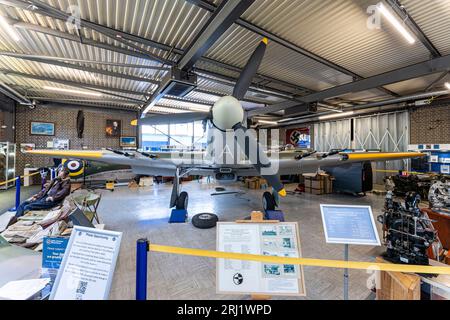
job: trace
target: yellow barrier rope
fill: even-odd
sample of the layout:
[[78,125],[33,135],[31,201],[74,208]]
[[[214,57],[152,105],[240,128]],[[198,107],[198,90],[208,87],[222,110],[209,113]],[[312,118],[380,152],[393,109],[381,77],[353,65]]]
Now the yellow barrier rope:
[[294,264],[308,266],[334,268],[340,268],[388,271],[413,273],[434,274],[439,274],[450,275],[450,267],[425,266],[381,263],[346,261],[301,258],[281,257],[225,252],[198,249],[184,248],[152,244],[151,244],[149,246],[149,251],[174,254],[204,257],[254,261],[278,264]]
[[[17,180],[17,177],[3,182],[0,182],[0,186],[5,185],[11,182],[13,182]],[[34,176],[38,174],[40,174],[40,172],[35,172],[35,173],[24,175],[19,177],[22,179],[26,177],[30,177]]]

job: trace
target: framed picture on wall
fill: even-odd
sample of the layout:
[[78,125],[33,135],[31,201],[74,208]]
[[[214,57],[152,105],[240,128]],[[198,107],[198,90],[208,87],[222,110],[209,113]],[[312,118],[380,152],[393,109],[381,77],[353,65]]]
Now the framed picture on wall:
[[46,122],[37,122],[33,121],[31,122],[30,123],[30,133],[31,135],[50,136],[54,136],[55,134],[55,125],[54,123]]
[[108,137],[120,137],[121,135],[121,120],[113,120],[110,119],[106,120],[106,125],[105,130],[107,138]]
[[136,137],[132,137],[130,136],[128,137],[121,137],[120,140],[120,147],[136,147],[137,145],[137,141]]

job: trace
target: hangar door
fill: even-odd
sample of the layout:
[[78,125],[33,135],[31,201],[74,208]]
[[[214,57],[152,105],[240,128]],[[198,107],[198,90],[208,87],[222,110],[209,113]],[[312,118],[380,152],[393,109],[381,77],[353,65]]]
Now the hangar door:
[[350,118],[345,120],[334,121],[317,123],[314,126],[314,149],[320,152],[328,152],[333,149],[346,149],[351,147],[351,122]]
[[[344,120],[318,123],[314,124],[314,145],[316,150],[320,152],[327,152],[333,149],[375,149],[384,152],[398,152],[407,151],[409,140],[409,113],[405,111],[399,112],[381,114]],[[398,161],[374,163],[374,170],[404,170],[408,168],[406,159]],[[384,176],[392,173],[375,172],[374,176],[376,183],[382,183]],[[353,122],[353,134],[352,131],[352,120]]]
[[[382,114],[358,118],[354,118],[354,145],[356,149],[376,149],[385,152],[402,152],[407,151],[409,143],[409,114],[406,110],[402,112],[398,112]],[[398,160],[396,161],[390,161],[374,163],[374,170],[408,170],[408,160]],[[374,175],[376,183],[382,183],[385,176],[394,174],[396,173],[382,172],[379,171]]]

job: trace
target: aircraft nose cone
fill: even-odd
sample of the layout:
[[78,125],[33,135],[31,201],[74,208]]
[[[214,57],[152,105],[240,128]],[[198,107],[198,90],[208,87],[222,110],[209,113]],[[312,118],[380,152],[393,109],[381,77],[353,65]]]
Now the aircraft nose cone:
[[214,105],[212,109],[212,120],[215,126],[220,130],[225,131],[233,128],[236,124],[241,123],[244,119],[244,111],[242,107],[240,102],[235,98],[231,96],[225,96],[218,100]]

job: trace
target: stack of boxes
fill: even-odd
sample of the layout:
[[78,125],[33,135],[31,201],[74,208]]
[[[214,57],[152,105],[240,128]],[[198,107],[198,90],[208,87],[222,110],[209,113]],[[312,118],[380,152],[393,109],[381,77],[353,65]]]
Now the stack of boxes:
[[310,193],[316,195],[329,194],[333,192],[333,182],[334,178],[326,173],[308,173],[303,175],[305,182],[305,192]]
[[245,186],[250,189],[266,189],[268,188],[268,184],[267,180],[264,179],[259,177],[251,177],[253,178],[249,178],[245,179]]

